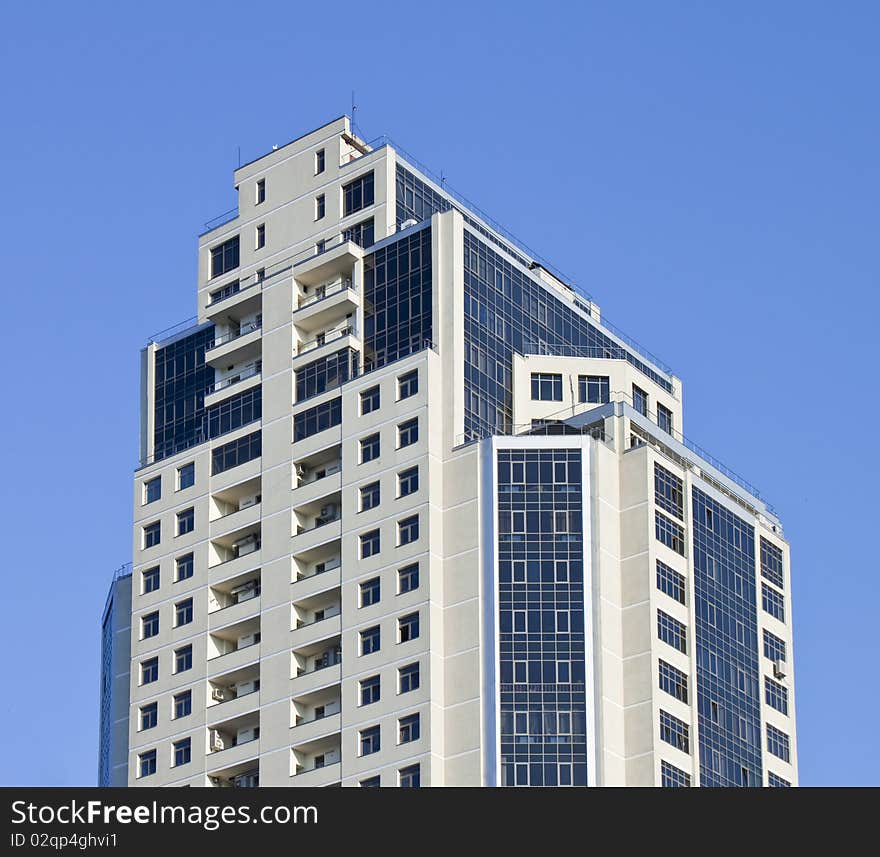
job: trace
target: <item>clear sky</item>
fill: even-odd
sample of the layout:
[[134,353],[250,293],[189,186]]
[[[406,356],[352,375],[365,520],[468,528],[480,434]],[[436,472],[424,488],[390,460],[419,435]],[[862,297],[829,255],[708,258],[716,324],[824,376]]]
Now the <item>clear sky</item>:
[[111,573],[131,554],[131,475],[138,456],[138,351],[150,335],[195,314],[197,236],[203,222],[235,205],[231,169],[271,149],[349,110],[355,89],[358,125],[367,138],[386,133],[594,295],[607,317],[671,365],[684,382],[685,433],[755,484],[779,511],[792,546],[798,731],[802,784],[880,784],[877,726],[880,577],[876,549],[878,466],[873,434],[878,424],[878,202],[880,198],[877,3],[757,2],[384,3],[153,3],[19,3],[7,5],[0,30],[3,304],[2,516],[5,535],[2,660],[7,689],[0,701],[0,784],[93,784],[96,778],[100,617]]

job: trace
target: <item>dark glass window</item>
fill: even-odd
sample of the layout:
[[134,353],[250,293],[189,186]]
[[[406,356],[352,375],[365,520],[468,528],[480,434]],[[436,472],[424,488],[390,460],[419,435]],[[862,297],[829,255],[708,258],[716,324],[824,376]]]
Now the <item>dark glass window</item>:
[[414,444],[418,441],[418,418],[413,418],[398,425],[398,448],[402,448]]
[[763,632],[763,650],[764,656],[775,662],[786,662],[786,642],[765,629]]
[[178,468],[178,490],[183,490],[193,485],[195,481],[195,466],[193,462],[190,462]]
[[686,581],[683,575],[677,572],[661,561],[656,560],[656,574],[657,588],[662,591],[681,604],[685,604],[686,596]]
[[194,556],[191,552],[176,559],[176,581],[179,582],[191,578],[194,572]]
[[365,511],[374,508],[380,504],[380,483],[377,481],[361,487],[360,490],[360,510]]
[[337,426],[341,423],[341,398],[336,398],[294,415],[294,441],[299,441],[332,427]]
[[688,678],[686,674],[661,659],[659,662],[659,688],[684,703],[688,703]]
[[175,767],[187,764],[191,761],[191,738],[186,738],[173,743],[174,757],[174,765]]
[[418,466],[414,466],[398,473],[399,497],[407,496],[418,491],[419,485],[419,470]]
[[398,377],[398,400],[402,400],[417,394],[418,390],[418,370],[412,370]]
[[398,722],[398,742],[401,744],[412,742],[418,740],[420,736],[420,715],[417,713],[400,718]]
[[655,534],[657,539],[668,547],[679,554],[684,555],[684,549],[685,545],[683,528],[678,524],[659,512],[655,512]]
[[379,775],[375,775],[367,778],[359,782],[359,786],[363,788],[377,788],[381,787],[381,779]]
[[765,696],[765,700],[768,705],[786,715],[788,714],[788,692],[785,686],[765,676],[764,678]]
[[324,218],[326,212],[325,195],[320,193],[315,200],[315,220],[319,220]]
[[192,710],[192,693],[190,689],[174,695],[174,718],[177,719],[190,715]]
[[776,591],[766,584],[762,582],[761,587],[762,603],[763,610],[781,621],[785,622],[784,596]]
[[760,561],[761,575],[780,589],[784,589],[783,553],[781,549],[763,537],[760,537],[760,544],[761,554]]
[[360,536],[361,556],[363,560],[379,553],[380,549],[380,531],[376,529]]
[[159,500],[161,496],[161,476],[156,477],[148,480],[144,483],[144,504],[148,504]]
[[562,375],[553,373],[532,373],[531,374],[531,400],[552,401],[562,401]]
[[214,278],[234,269],[239,266],[239,236],[236,236],[212,248],[210,252],[211,256],[211,277]]
[[360,755],[363,756],[372,754],[377,752],[381,749],[380,734],[380,727],[377,725],[360,730]]
[[140,712],[140,730],[145,730],[153,728],[157,725],[158,719],[158,704],[154,702],[141,707]]
[[770,724],[767,724],[767,748],[770,753],[787,762],[790,762],[790,741],[789,736]]
[[260,204],[264,202],[266,198],[266,183],[265,179],[261,179],[256,182],[256,196],[255,203]]
[[187,534],[193,531],[194,527],[194,508],[190,508],[177,513],[177,535],[179,536]]
[[399,787],[404,788],[420,788],[420,764],[415,764],[399,769]]
[[355,350],[346,348],[307,364],[296,371],[296,398],[298,402],[337,387],[356,376],[358,355]]
[[682,520],[684,516],[684,506],[683,483],[679,477],[655,463],[654,470],[655,503],[661,508]]
[[146,594],[157,590],[160,585],[160,571],[159,567],[153,567],[142,572],[143,586],[143,593]]
[[207,412],[208,438],[212,439],[235,430],[261,418],[261,385],[247,391],[225,400],[209,408]]
[[687,753],[689,752],[689,728],[686,723],[660,709],[660,739]]
[[351,241],[363,248],[371,247],[375,240],[374,229],[374,219],[370,218],[359,223],[347,228],[343,232],[343,240],[347,241]]
[[144,540],[144,549],[159,545],[161,537],[161,523],[157,521],[148,525],[144,526],[143,530]]
[[684,654],[687,652],[687,635],[686,626],[677,620],[660,610],[657,611],[658,627],[658,638]]
[[380,697],[380,676],[376,675],[360,681],[360,705],[367,705],[379,701]]
[[142,631],[141,635],[142,639],[149,638],[155,636],[159,633],[159,612],[155,611],[143,616],[141,621],[142,625]]
[[175,604],[175,627],[179,627],[183,625],[191,623],[193,619],[193,599],[189,598]]
[[660,429],[670,434],[673,434],[673,416],[672,411],[663,405],[659,403],[657,405],[657,422]]
[[365,415],[379,409],[380,403],[380,389],[378,385],[360,393],[361,414]]
[[791,787],[791,783],[788,781],[772,772],[768,772],[768,786],[772,788],[787,788]]
[[141,663],[141,684],[146,684],[154,682],[158,679],[159,673],[159,664],[158,657],[153,657],[146,660]]
[[398,621],[398,642],[403,643],[419,638],[419,613],[416,612],[399,618]]
[[176,650],[175,651],[175,673],[179,673],[188,670],[192,668],[192,645],[188,645]]
[[632,388],[633,408],[639,413],[647,417],[648,413],[648,393],[633,383]]
[[353,181],[343,186],[343,216],[347,216],[374,203],[374,176],[372,171],[359,177]]
[[417,662],[405,666],[398,669],[399,678],[399,693],[409,692],[418,689],[420,684],[420,672],[419,663]]
[[360,607],[365,607],[370,606],[378,602],[380,598],[380,578],[376,577],[361,583],[360,586]]
[[325,168],[325,149],[320,149],[315,152],[315,173],[316,175],[324,172]]
[[266,242],[266,235],[265,224],[261,224],[256,227],[255,242],[255,248],[260,249],[264,247]]
[[232,468],[250,461],[261,456],[261,432],[258,431],[216,448],[212,450],[212,475],[216,475]]
[[673,787],[691,787],[691,778],[689,774],[666,761],[662,759],[661,764],[661,786],[666,788]]
[[157,754],[155,749],[139,753],[139,773],[140,777],[148,776],[156,773],[157,765]]
[[210,304],[213,304],[239,293],[240,289],[240,280],[234,280],[215,290],[210,293]]
[[375,459],[380,455],[380,435],[376,433],[360,440],[361,463],[366,463]]
[[361,651],[361,655],[367,655],[376,652],[380,650],[380,626],[377,625],[360,631]]
[[579,397],[579,401],[583,403],[607,403],[610,398],[609,376],[580,375],[578,379]]
[[419,538],[419,515],[413,515],[398,522],[398,545],[401,546],[412,543]]
[[398,589],[400,595],[417,589],[419,585],[419,567],[417,563],[414,563],[398,570]]

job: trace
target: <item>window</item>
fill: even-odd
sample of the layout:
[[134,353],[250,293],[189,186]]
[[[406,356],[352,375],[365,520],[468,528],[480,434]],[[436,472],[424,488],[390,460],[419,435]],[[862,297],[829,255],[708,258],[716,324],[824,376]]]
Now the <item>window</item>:
[[192,645],[188,645],[176,650],[175,651],[175,673],[180,673],[188,670],[192,668]]
[[610,381],[609,376],[587,375],[581,375],[578,379],[579,402],[584,403],[607,403],[610,399]]
[[402,448],[414,444],[418,441],[418,418],[413,418],[398,425],[398,448]]
[[419,515],[413,515],[398,522],[398,546],[403,546],[411,543],[415,541],[419,538]]
[[194,572],[194,555],[191,553],[176,558],[176,582],[180,582],[192,577]]
[[152,479],[145,481],[143,486],[144,492],[143,503],[148,504],[159,500],[161,496],[161,475]]
[[380,389],[378,385],[360,393],[360,405],[361,415],[365,415],[377,410],[380,406]]
[[175,604],[175,628],[192,622],[193,616],[193,599],[189,598]]
[[319,220],[324,218],[326,210],[325,199],[325,194],[320,194],[315,199],[315,220]]
[[325,171],[325,149],[320,149],[315,152],[315,176]]
[[326,239],[321,239],[316,242],[315,247],[315,254],[317,255],[325,252],[326,248]]
[[177,694],[173,697],[174,707],[174,718],[177,719],[190,715],[192,711],[192,690],[187,690]]
[[260,249],[265,247],[266,239],[265,224],[260,224],[256,226],[255,235],[255,249]]
[[159,673],[159,664],[158,657],[153,657],[141,662],[141,683],[142,685],[154,682],[158,679]]
[[195,481],[195,466],[193,462],[191,462],[181,466],[177,470],[177,476],[178,490],[183,490],[193,485]]
[[648,411],[648,393],[633,383],[632,390],[633,408],[639,413],[647,417]]
[[144,549],[159,545],[161,538],[161,523],[157,521],[143,527],[143,539]]
[[769,752],[786,762],[790,762],[790,741],[789,736],[770,724],[767,724],[767,747]]
[[359,786],[365,788],[379,788],[381,785],[381,780],[379,774],[365,779],[359,782]]
[[403,667],[399,668],[398,672],[399,678],[399,693],[404,693],[413,691],[419,688],[420,680],[420,674],[419,663],[417,662]]
[[360,681],[360,705],[363,706],[377,702],[380,698],[380,677],[376,675]]
[[376,529],[360,535],[361,558],[365,559],[379,553],[380,549],[380,531]]
[[157,754],[155,749],[143,752],[139,754],[139,777],[145,777],[156,773],[156,764]]
[[785,621],[784,600],[784,596],[762,582],[761,588],[762,592],[762,608],[768,613],[783,622]]
[[787,788],[791,787],[791,783],[783,778],[777,775],[772,772],[768,772],[768,786],[772,788]]
[[366,511],[379,505],[380,501],[380,483],[377,481],[361,487],[360,490],[360,511]]
[[376,577],[361,583],[360,586],[360,606],[361,608],[370,606],[378,602],[380,598],[380,578]]
[[398,570],[398,594],[403,594],[417,589],[419,585],[419,565],[416,563],[407,566]]
[[341,398],[336,398],[294,415],[294,441],[299,441],[332,427],[340,425],[341,419]]
[[377,725],[360,730],[360,755],[363,756],[372,754],[378,752],[381,746],[380,737],[380,727]]
[[688,703],[688,678],[686,674],[661,659],[659,662],[659,688],[684,703]]
[[686,582],[684,576],[657,559],[656,564],[656,576],[657,588],[681,604],[685,604]]
[[657,413],[657,423],[659,428],[667,433],[672,434],[673,430],[673,415],[671,410],[658,402],[656,407]]
[[412,742],[418,740],[420,736],[420,715],[417,713],[400,718],[398,722],[398,743],[401,744]]
[[679,554],[684,555],[684,531],[681,526],[658,511],[655,514],[655,536],[659,541]]
[[266,183],[265,179],[261,179],[256,182],[256,191],[255,204],[259,205],[266,201]]
[[655,462],[654,469],[654,478],[655,500],[656,505],[678,518],[684,520],[684,504],[683,481],[678,477]]
[[218,447],[212,450],[212,475],[216,475],[260,457],[262,452],[261,445],[261,432],[258,431]]
[[690,787],[691,783],[691,778],[689,774],[664,760],[661,760],[661,786],[665,788],[674,787]]
[[531,400],[552,401],[562,401],[562,375],[555,373],[532,373],[531,374]]
[[342,237],[342,241],[350,241],[363,248],[369,247],[374,243],[375,237],[375,232],[374,219],[370,218],[359,223],[353,225],[343,230]]
[[160,571],[159,567],[152,567],[142,572],[142,579],[143,583],[142,590],[144,594],[146,594],[158,590],[160,583]]
[[787,688],[783,685],[765,676],[764,680],[765,694],[765,700],[768,705],[785,715],[788,715],[788,697]]
[[782,550],[761,536],[760,539],[760,553],[761,575],[780,589],[784,589],[784,579]]
[[191,740],[189,737],[173,743],[174,757],[174,767],[188,764],[191,760]]
[[686,626],[661,610],[657,610],[658,624],[658,638],[684,654],[687,650],[687,635]]
[[159,633],[159,612],[155,611],[145,615],[141,620],[141,640],[155,636]]
[[398,773],[399,779],[399,787],[404,788],[420,788],[420,764],[415,764],[400,769]]
[[211,278],[214,278],[234,269],[239,266],[239,237],[236,236],[211,249],[210,253],[211,263]]
[[689,728],[686,723],[660,709],[660,739],[687,753],[689,752]]
[[419,638],[419,612],[414,612],[398,619],[398,642],[403,643]]
[[194,528],[194,508],[190,508],[181,512],[177,513],[177,535],[180,536],[192,532]]
[[766,630],[763,630],[763,652],[764,656],[775,662],[786,662],[786,646],[785,641]]
[[398,474],[398,497],[405,497],[418,491],[419,485],[419,469],[417,465],[399,473]]
[[412,370],[398,377],[398,400],[402,400],[413,396],[418,393],[418,370]]
[[360,451],[361,463],[366,463],[379,457],[380,450],[380,435],[376,433],[360,440]]
[[141,707],[140,710],[140,730],[145,730],[153,728],[157,725],[158,719],[158,704],[154,702]]
[[374,176],[372,171],[343,186],[343,216],[347,216],[373,204],[374,200]]
[[377,625],[360,631],[361,653],[362,656],[376,652],[380,650],[380,626]]

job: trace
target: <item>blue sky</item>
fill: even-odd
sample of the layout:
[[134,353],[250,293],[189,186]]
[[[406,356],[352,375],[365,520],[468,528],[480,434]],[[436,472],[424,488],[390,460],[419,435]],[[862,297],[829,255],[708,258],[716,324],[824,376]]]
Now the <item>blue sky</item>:
[[259,4],[15,4],[6,10],[0,39],[3,121],[0,149],[5,197],[0,213],[6,271],[2,349],[6,417],[0,423],[5,561],[2,733],[14,737],[0,756],[0,784],[93,784],[96,774],[99,619],[112,570],[131,557],[131,474],[137,458],[138,350],[151,334],[195,314],[196,236],[205,221],[235,205],[231,169],[278,145],[348,110],[355,89],[358,124],[367,138],[386,133],[594,295],[607,317],[670,364],[684,382],[685,433],[755,484],[778,509],[792,546],[797,708],[802,784],[879,784],[876,604],[880,596],[877,554],[872,553],[878,466],[871,439],[877,423],[878,222],[880,129],[877,107],[879,8],[872,3],[760,2],[387,3],[304,5],[266,1]]

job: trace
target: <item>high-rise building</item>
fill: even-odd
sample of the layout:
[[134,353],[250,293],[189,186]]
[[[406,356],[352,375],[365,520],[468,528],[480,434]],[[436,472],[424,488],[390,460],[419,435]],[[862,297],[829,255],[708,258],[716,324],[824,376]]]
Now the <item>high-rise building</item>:
[[129,785],[288,786],[790,785],[797,782],[788,547],[779,520],[753,488],[683,437],[682,383],[669,369],[602,320],[598,306],[388,142],[365,144],[344,116],[235,170],[239,205],[199,238],[198,319],[156,338],[142,353],[141,463],[135,475],[128,773]]

